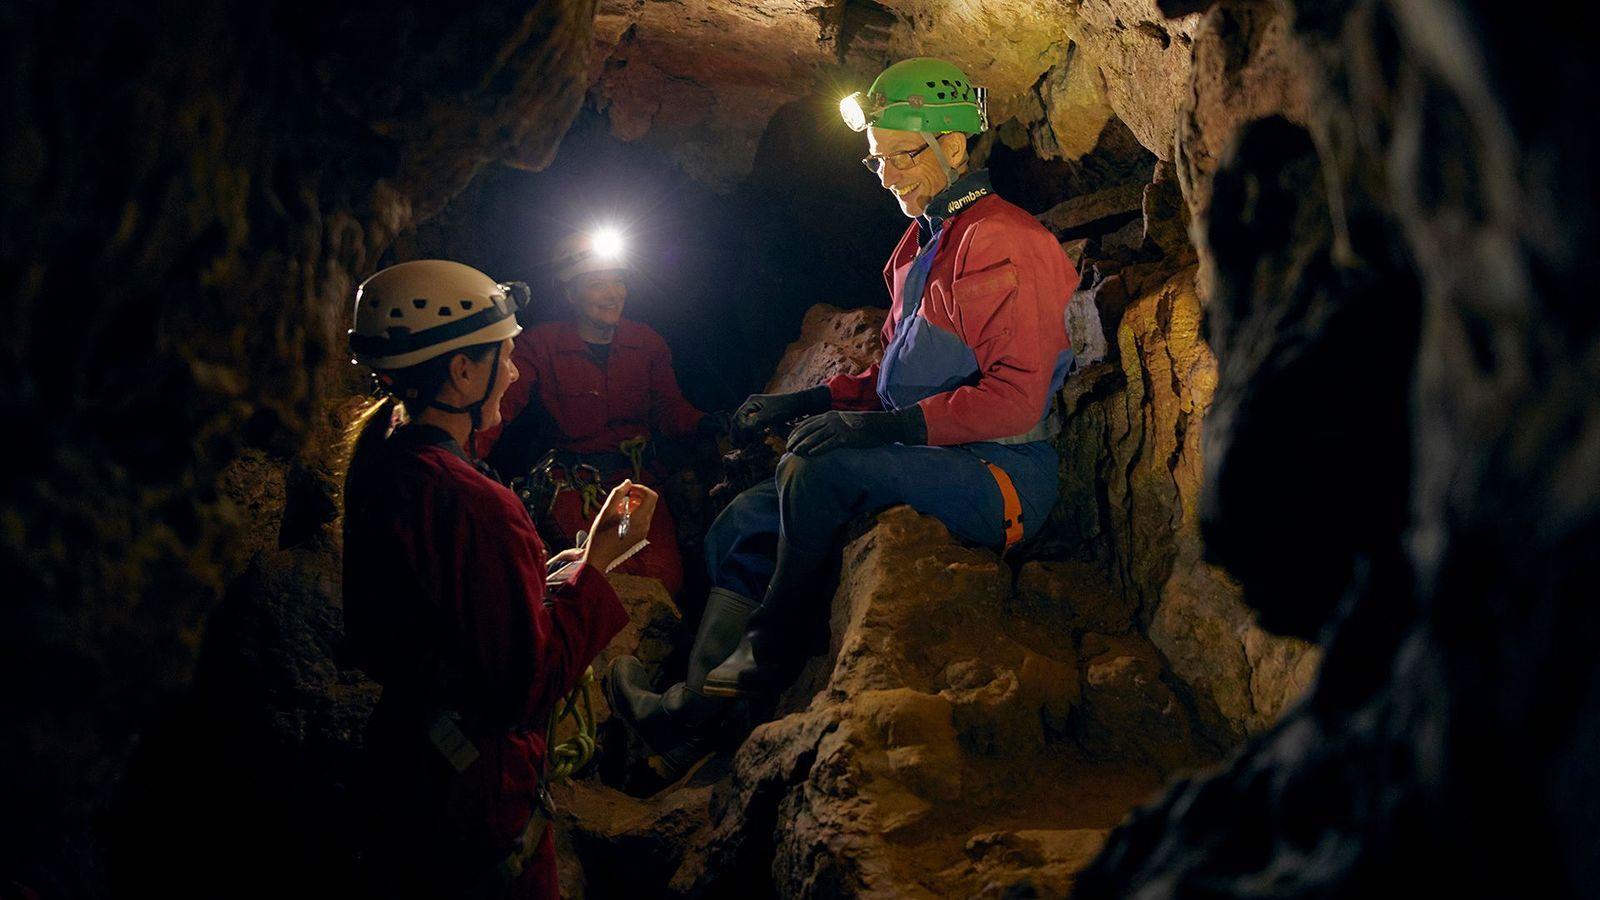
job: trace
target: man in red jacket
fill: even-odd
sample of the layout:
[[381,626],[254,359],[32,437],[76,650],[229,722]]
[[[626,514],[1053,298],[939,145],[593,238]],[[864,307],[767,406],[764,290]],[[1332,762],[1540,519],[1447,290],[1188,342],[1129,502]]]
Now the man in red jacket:
[[[674,373],[670,351],[661,336],[647,325],[622,317],[627,298],[627,260],[617,234],[601,231],[571,235],[559,246],[555,273],[569,314],[565,318],[531,327],[516,339],[511,355],[522,377],[508,388],[499,406],[506,424],[541,411],[539,435],[525,421],[518,427],[540,447],[561,450],[568,462],[594,465],[608,486],[626,478],[657,485],[664,475],[643,456],[646,445],[656,437],[684,438],[713,421],[683,397]],[[622,573],[657,578],[674,596],[682,586],[683,572],[674,519],[665,503],[658,504],[647,548],[618,568]],[[589,523],[600,491],[597,485],[586,493],[580,488],[556,492],[549,514],[568,539]],[[480,434],[479,447],[508,477],[525,472],[534,461],[526,446],[490,455],[500,442],[503,428],[496,426]]]
[[808,589],[848,520],[901,502],[938,518],[963,540],[1007,549],[1044,523],[1058,490],[1053,399],[1073,364],[1064,311],[1079,279],[1054,237],[1024,211],[993,194],[986,171],[968,171],[966,136],[984,130],[983,96],[957,67],[937,59],[911,59],[885,69],[869,90],[840,104],[848,124],[867,133],[871,154],[863,161],[913,221],[883,271],[892,300],[881,361],[858,375],[841,375],[804,392],[750,397],[735,414],[734,426],[748,432],[807,416],[791,433],[774,480],[741,493],[715,521],[705,543],[715,589],[695,641],[687,681],[659,694],[650,691],[643,667],[628,657],[614,663],[607,683],[613,706],[650,745],[669,774],[699,759],[727,698],[773,691],[826,633],[828,606]]

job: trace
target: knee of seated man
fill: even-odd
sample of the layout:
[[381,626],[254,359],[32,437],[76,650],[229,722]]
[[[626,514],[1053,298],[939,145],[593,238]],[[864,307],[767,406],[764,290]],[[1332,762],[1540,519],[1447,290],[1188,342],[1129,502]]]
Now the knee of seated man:
[[741,535],[750,530],[751,523],[763,518],[760,512],[761,502],[747,490],[734,498],[714,519],[707,533],[706,544],[709,547],[721,544],[730,544]]
[[775,478],[781,494],[789,495],[798,490],[813,489],[822,485],[832,485],[845,476],[848,450],[838,450],[815,456],[805,456],[789,453],[780,458],[775,473]]

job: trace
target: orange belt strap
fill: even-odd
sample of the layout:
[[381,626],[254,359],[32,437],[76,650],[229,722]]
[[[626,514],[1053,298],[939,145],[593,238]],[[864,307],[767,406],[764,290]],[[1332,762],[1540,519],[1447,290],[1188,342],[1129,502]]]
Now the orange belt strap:
[[1002,495],[1005,536],[1005,544],[1003,552],[1008,550],[1022,540],[1024,532],[1023,512],[1019,496],[1008,474],[1000,467],[984,460]]

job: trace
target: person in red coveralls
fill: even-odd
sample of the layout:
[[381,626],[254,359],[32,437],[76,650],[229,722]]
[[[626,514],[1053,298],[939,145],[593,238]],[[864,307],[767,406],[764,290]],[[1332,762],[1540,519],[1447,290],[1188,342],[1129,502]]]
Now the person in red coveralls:
[[547,594],[545,549],[520,500],[483,470],[469,452],[475,434],[498,423],[500,398],[519,376],[510,354],[526,287],[503,285],[455,261],[425,260],[399,264],[375,274],[358,288],[350,343],[355,359],[372,367],[387,396],[359,419],[345,486],[343,596],[347,643],[353,660],[384,687],[368,728],[363,772],[370,824],[366,860],[375,894],[390,897],[557,898],[558,888],[544,784],[546,728],[553,708],[628,618],[602,571],[631,542],[618,533],[625,506],[630,528],[649,528],[655,500],[652,490],[624,481],[608,497],[584,548],[567,553],[577,568]]
[[[647,325],[622,317],[627,299],[627,260],[619,233],[603,230],[572,235],[558,246],[555,272],[569,315],[565,318],[531,327],[516,340],[512,352],[522,378],[507,389],[499,411],[507,425],[539,408],[542,431],[533,441],[540,451],[553,446],[569,465],[585,462],[599,470],[604,485],[628,478],[647,484],[658,484],[663,475],[645,459],[645,449],[653,438],[685,438],[699,433],[710,436],[726,428],[726,422],[697,409],[684,398],[675,378],[670,351],[661,336]],[[620,572],[659,579],[673,596],[683,585],[683,567],[674,518],[664,503],[658,505],[647,548],[618,568]],[[551,516],[564,534],[570,537],[589,523],[598,491],[559,490],[552,501]],[[514,452],[495,452],[494,461],[506,473],[526,471],[538,454],[520,446]],[[486,458],[502,439],[502,428],[493,426],[480,437]]]

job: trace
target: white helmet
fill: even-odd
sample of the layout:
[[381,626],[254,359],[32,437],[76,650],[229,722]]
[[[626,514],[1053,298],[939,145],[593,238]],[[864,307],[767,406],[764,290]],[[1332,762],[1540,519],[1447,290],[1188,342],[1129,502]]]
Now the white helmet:
[[456,349],[497,342],[521,332],[515,313],[528,302],[527,287],[519,283],[501,284],[470,266],[447,260],[419,260],[393,265],[369,277],[355,290],[354,327],[348,335],[354,360],[378,370],[401,370]]
[[621,233],[615,229],[604,228],[570,235],[558,243],[553,264],[555,278],[564,284],[583,274],[606,271],[625,271],[629,268]]

